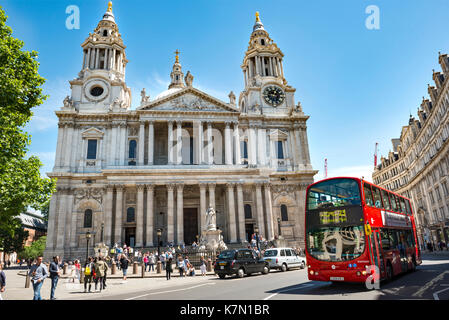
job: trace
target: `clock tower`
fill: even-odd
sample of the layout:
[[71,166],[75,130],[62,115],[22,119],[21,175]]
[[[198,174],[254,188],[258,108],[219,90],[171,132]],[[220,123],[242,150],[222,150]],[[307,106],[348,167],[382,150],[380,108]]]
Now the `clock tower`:
[[248,48],[241,66],[244,74],[245,90],[240,94],[239,101],[239,106],[242,113],[253,114],[286,114],[294,108],[294,95],[295,89],[288,85],[283,72],[283,53],[273,41],[265,29],[260,19],[258,11],[256,14],[256,19],[250,39]]

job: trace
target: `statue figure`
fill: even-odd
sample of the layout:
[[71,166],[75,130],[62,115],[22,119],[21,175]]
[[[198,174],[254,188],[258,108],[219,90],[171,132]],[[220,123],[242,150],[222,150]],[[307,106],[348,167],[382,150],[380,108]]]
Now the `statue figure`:
[[295,107],[295,112],[301,113],[302,111],[302,107],[300,102],[298,100],[298,103]]
[[141,104],[147,102],[148,102],[150,97],[146,95],[146,92],[144,87],[141,92]]
[[206,213],[206,223],[207,229],[208,231],[212,230],[216,230],[216,217],[215,210],[210,206]]
[[233,105],[235,105],[236,97],[234,93],[232,92],[234,91],[231,91],[228,96],[230,100],[230,104]]
[[194,78],[192,74],[191,75],[190,71],[187,71],[187,73],[184,79],[186,84],[188,87],[192,87],[193,80]]
[[65,96],[67,97],[63,100],[64,108],[72,108],[73,105],[72,100],[69,96]]

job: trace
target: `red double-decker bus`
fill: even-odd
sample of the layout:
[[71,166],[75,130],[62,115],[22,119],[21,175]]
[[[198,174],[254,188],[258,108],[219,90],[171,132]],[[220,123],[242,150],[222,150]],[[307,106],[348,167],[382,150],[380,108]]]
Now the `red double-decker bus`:
[[305,220],[306,254],[309,280],[326,281],[365,282],[370,275],[372,279],[390,279],[400,273],[415,270],[417,265],[421,263],[421,259],[412,210],[409,199],[358,178],[344,177],[324,179],[307,187]]

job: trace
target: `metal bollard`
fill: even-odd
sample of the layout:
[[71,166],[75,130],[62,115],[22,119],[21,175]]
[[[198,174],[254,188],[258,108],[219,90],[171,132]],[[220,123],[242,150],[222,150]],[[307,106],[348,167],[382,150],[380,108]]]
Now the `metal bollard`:
[[115,275],[116,273],[116,269],[117,267],[115,261],[112,261],[111,271],[111,275]]
[[28,269],[27,272],[26,277],[25,288],[29,288],[30,286],[30,281],[31,279],[29,274],[28,273]]
[[161,261],[157,261],[157,264],[156,269],[157,273],[161,273],[162,271],[162,265]]
[[133,274],[137,274],[138,272],[137,268],[138,270],[138,264],[136,260],[133,264]]
[[144,278],[145,274],[145,265],[142,261],[141,266],[141,277]]
[[80,283],[84,283],[85,274],[84,273],[84,268],[81,268],[80,273]]
[[212,270],[212,260],[209,258],[207,261],[207,272],[211,272]]
[[63,268],[63,274],[64,276],[67,272],[68,264],[66,263],[64,263]]

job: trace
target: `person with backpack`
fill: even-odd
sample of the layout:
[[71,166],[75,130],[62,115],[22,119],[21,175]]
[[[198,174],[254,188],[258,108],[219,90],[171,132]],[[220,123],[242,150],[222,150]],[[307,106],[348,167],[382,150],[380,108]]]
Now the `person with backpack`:
[[95,289],[97,292],[97,284],[99,281],[100,285],[100,293],[104,287],[103,279],[108,269],[108,267],[106,263],[104,262],[102,257],[98,257],[98,260],[96,264],[95,265],[95,269],[96,273],[97,281],[95,284]]
[[94,271],[95,269],[94,264],[91,257],[88,257],[88,259],[85,265],[84,270],[84,276],[85,274],[84,281],[84,293],[88,292],[87,291],[87,284],[89,284],[89,292],[91,292],[91,287]]
[[184,261],[181,255],[179,255],[177,263],[177,266],[179,271],[180,277],[184,277],[184,272],[185,266]]
[[120,259],[120,263],[123,274],[123,280],[126,281],[127,276],[127,272],[129,261],[129,260],[124,253],[121,257]]
[[166,271],[166,279],[169,280],[171,279],[171,273],[173,272],[172,265],[172,258],[169,258],[167,262]]

